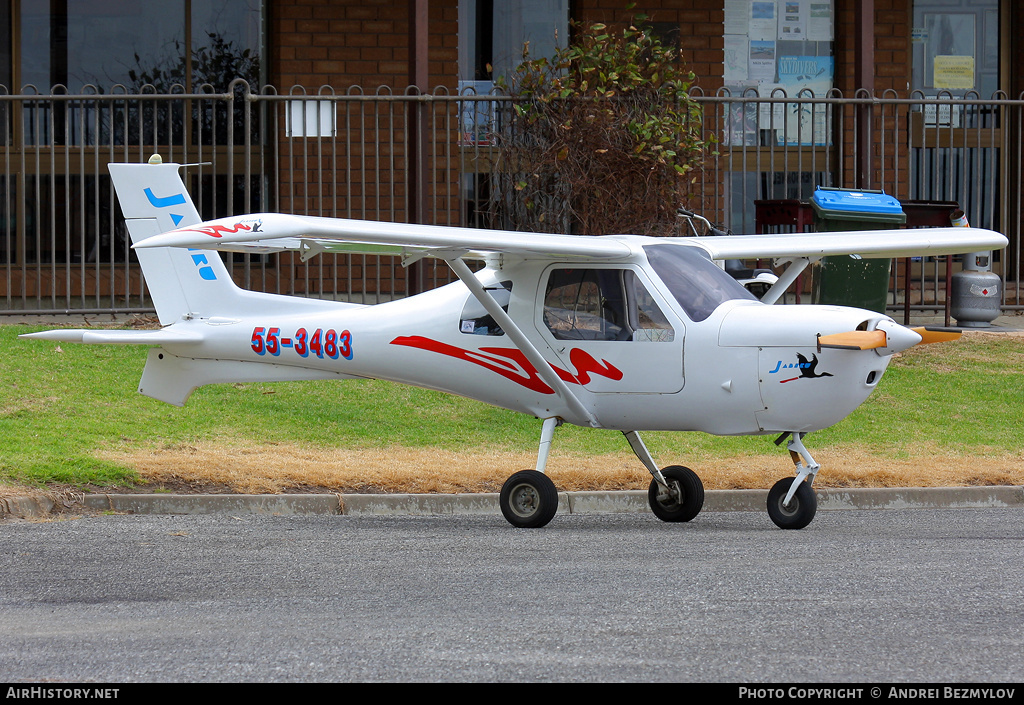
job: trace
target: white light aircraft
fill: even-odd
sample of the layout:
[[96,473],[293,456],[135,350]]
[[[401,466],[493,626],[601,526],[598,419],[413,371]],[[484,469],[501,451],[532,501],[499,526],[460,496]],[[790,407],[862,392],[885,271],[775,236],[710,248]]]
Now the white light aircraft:
[[[639,435],[646,430],[700,431],[716,435],[776,434],[787,443],[796,471],[773,486],[766,499],[769,516],[780,528],[799,529],[811,522],[818,504],[811,484],[820,468],[803,443],[806,434],[833,425],[848,415],[876,388],[893,354],[919,343],[958,338],[959,332],[905,327],[877,312],[836,305],[772,305],[807,266],[825,256],[849,254],[869,258],[939,255],[1001,249],[1008,243],[1004,235],[978,228],[897,229],[807,234],[657,238],[623,235],[582,237],[351,220],[270,213],[245,215],[202,222],[179,174],[180,166],[151,159],[151,164],[110,164],[110,173],[162,327],[154,331],[56,330],[26,335],[51,341],[151,345],[139,387],[141,394],[181,406],[196,387],[212,383],[377,378],[443,391],[532,415],[542,421],[536,467],[511,474],[500,494],[501,512],[514,527],[541,527],[553,519],[559,502],[555,486],[544,473],[555,428],[562,423],[620,431],[653,478],[648,493],[652,513],[666,522],[690,521],[701,510],[705,493],[698,475],[682,465],[659,468]],[[294,250],[306,258],[322,253],[388,253],[402,256],[406,265],[428,256],[446,261],[459,281],[415,296],[372,306],[252,292],[235,286],[217,251],[264,253]],[[786,269],[759,301],[714,261],[769,257]],[[474,273],[466,261],[483,263]]]

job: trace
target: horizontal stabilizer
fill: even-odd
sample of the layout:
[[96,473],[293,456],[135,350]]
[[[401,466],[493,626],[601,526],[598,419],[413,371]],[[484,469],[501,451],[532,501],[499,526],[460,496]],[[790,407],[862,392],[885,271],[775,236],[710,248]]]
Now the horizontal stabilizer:
[[150,345],[179,345],[202,342],[202,336],[199,331],[161,330],[100,330],[78,329],[56,329],[36,333],[24,334],[18,337],[24,338],[46,340],[58,342],[69,342],[89,344],[127,344]]

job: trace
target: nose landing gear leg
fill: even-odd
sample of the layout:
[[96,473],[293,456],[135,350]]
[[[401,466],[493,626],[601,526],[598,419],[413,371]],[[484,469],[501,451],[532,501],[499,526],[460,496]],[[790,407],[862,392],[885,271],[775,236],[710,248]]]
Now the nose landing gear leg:
[[803,444],[802,439],[805,434],[794,432],[784,434],[775,441],[779,445],[786,437],[790,436],[787,446],[795,465],[797,477],[781,479],[770,489],[767,500],[768,517],[781,529],[800,529],[806,527],[815,517],[817,506],[817,497],[811,485],[820,467]]

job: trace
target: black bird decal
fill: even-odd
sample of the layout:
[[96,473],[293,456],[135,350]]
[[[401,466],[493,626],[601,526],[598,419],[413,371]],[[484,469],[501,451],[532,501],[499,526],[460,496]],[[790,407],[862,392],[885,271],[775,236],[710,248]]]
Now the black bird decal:
[[800,364],[800,376],[808,378],[829,377],[834,375],[826,372],[818,373],[815,371],[819,361],[815,354],[809,362],[804,355],[797,352],[797,356]]

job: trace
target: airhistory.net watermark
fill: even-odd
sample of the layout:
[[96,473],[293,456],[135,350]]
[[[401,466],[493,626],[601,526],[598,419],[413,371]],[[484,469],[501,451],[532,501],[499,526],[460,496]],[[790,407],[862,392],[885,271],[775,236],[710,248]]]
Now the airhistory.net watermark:
[[6,689],[5,695],[6,699],[61,699],[72,700],[95,699],[114,699],[118,697],[119,688],[62,688],[40,687],[17,687],[11,686]]

